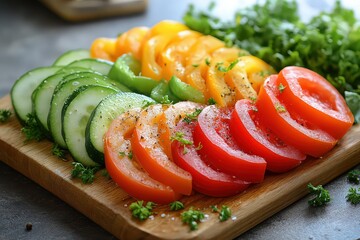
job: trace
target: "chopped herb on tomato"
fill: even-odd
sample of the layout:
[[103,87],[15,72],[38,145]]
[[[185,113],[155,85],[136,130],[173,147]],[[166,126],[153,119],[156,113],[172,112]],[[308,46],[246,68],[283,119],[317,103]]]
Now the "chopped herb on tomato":
[[186,117],[182,120],[184,121],[188,123],[189,123],[194,120],[196,120],[199,114],[201,113],[202,109],[195,109],[195,111],[189,114],[186,114]]

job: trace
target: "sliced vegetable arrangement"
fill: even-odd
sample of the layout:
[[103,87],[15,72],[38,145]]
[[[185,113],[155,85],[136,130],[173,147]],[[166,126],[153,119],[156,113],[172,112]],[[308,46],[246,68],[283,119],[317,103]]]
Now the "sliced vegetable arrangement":
[[326,155],[353,125],[354,117],[340,93],[324,78],[312,71],[301,67],[291,66],[280,69],[279,73],[262,60],[237,47],[227,47],[225,43],[212,36],[193,31],[182,23],[171,21],[162,21],[150,28],[136,27],[122,34],[117,39],[99,38],[94,41],[90,50],[76,50],[68,52],[59,57],[52,66],[32,70],[18,79],[12,88],[11,97],[15,112],[24,127],[36,127],[58,146],[69,151],[75,162],[73,176],[80,176],[88,181],[93,180],[85,172],[93,172],[105,166],[113,181],[135,199],[164,204],[174,202],[184,195],[190,195],[195,191],[212,197],[225,197],[234,195],[244,190],[249,186],[263,181],[267,172],[281,173],[293,169],[305,160]]
[[[110,77],[118,80],[133,90],[151,96],[159,102],[165,95],[173,103],[186,100],[203,103],[210,99],[214,99],[218,106],[233,106],[237,99],[246,98],[256,98],[258,90],[266,77],[275,72],[272,67],[260,59],[239,48],[227,48],[223,42],[209,35],[203,35],[198,32],[192,31],[182,23],[171,21],[162,21],[150,28],[136,27],[120,35],[117,39],[101,38],[95,40],[91,47],[91,56],[95,58],[101,58],[115,62],[115,66],[110,73]],[[132,59],[126,54],[131,54]]]

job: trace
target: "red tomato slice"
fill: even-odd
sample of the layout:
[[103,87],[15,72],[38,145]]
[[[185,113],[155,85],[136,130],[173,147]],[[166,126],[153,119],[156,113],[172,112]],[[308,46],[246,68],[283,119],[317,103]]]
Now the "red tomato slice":
[[[249,183],[243,181],[233,176],[215,170],[208,166],[208,164],[203,161],[197,151],[197,146],[193,144],[185,146],[178,141],[174,140],[171,145],[172,149],[173,158],[176,164],[187,171],[190,172],[193,178],[193,188],[197,191],[203,194],[215,197],[225,197],[234,195],[246,189],[249,185]],[[174,131],[184,133],[183,138],[193,143],[193,132],[196,122],[187,123],[181,120],[177,125]]]
[[228,120],[229,116],[229,110],[227,113],[222,111],[213,105],[205,107],[198,117],[198,123],[194,130],[194,142],[197,147],[200,143],[203,147],[199,151],[202,157],[208,161],[213,167],[231,175],[234,175],[245,181],[257,183],[263,180],[266,168],[266,161],[259,156],[247,154],[241,150],[236,143],[229,130]]
[[306,68],[291,66],[281,70],[276,81],[277,86],[280,86],[283,90],[279,97],[289,105],[290,105],[300,113],[301,113],[301,117],[307,121],[311,122],[337,139],[340,139],[350,129],[354,122],[354,118],[344,99],[338,91],[324,78],[318,74]]
[[249,100],[244,99],[238,101],[235,105],[235,109],[232,113],[230,123],[230,130],[240,147],[247,152],[263,157],[267,163],[267,169],[273,172],[285,172],[299,165],[307,156],[295,148],[286,144],[282,141],[267,128],[263,124],[258,115],[256,106]]
[[281,139],[286,143],[295,147],[304,153],[316,157],[320,157],[333,148],[337,140],[310,122],[302,118],[303,112],[297,114],[298,109],[293,108],[293,106],[287,104],[279,96],[281,94],[276,83],[277,75],[272,75],[266,79],[263,86],[260,90],[256,104],[260,118],[263,118],[262,122],[270,129]]
[[113,180],[124,190],[131,196],[138,199],[164,204],[172,202],[179,198],[181,196],[174,192],[170,187],[151,178],[140,166],[134,158],[130,159],[129,156],[131,149],[130,141],[127,136],[131,136],[137,120],[140,114],[140,109],[133,109],[121,115],[112,122],[104,138],[104,144],[105,162],[106,168]]
[[159,122],[163,113],[166,109],[165,105],[156,104],[158,105],[152,105],[143,110],[141,113],[135,128],[131,141],[134,154],[137,158],[143,167],[149,174],[153,178],[162,183],[170,186],[175,191],[186,195],[190,195],[192,191],[192,178],[190,174],[176,165],[166,154],[160,144],[159,133]]

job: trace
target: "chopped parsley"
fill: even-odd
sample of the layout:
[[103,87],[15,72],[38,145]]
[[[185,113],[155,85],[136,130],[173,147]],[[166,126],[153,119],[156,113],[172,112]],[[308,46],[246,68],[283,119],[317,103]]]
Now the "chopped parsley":
[[195,209],[191,208],[187,211],[185,211],[181,213],[181,219],[183,223],[188,224],[191,230],[197,230],[198,228],[198,224],[201,220],[205,218],[205,217],[204,213],[198,210],[193,210]]
[[285,90],[286,86],[284,86],[281,82],[278,87],[280,93],[281,93]]
[[61,159],[65,159],[66,151],[66,150],[61,148],[57,143],[54,143],[52,147],[52,154],[56,156]]
[[193,141],[188,140],[184,138],[184,135],[186,135],[182,132],[179,131],[175,133],[176,134],[169,139],[172,141],[176,140],[177,141],[184,147],[183,152],[183,154],[186,154],[188,150],[187,151],[186,145],[192,145],[194,144]]
[[173,201],[175,202],[170,203],[170,210],[173,211],[177,211],[183,209],[184,209],[184,204],[182,202],[178,201]]
[[209,98],[208,101],[208,105],[215,105],[216,103],[215,99],[213,98]]
[[360,170],[356,169],[355,169],[351,171],[350,171],[347,176],[347,178],[350,183],[359,184],[360,182]]
[[131,151],[128,153],[127,153],[123,151],[119,152],[119,155],[123,157],[127,156],[129,159],[133,159],[133,152]]
[[278,102],[275,106],[275,107],[278,113],[279,111],[281,113],[282,112],[286,112],[286,108],[282,105],[279,103]]
[[351,187],[348,191],[347,197],[346,195],[347,201],[348,201],[355,205],[359,204],[360,203],[360,188],[358,188],[358,190],[359,192],[357,192],[356,188]]
[[329,192],[320,185],[316,187],[309,183],[307,186],[308,189],[311,194],[315,195],[316,196],[312,199],[308,201],[308,203],[310,206],[317,207],[326,205],[331,200],[330,197]]
[[187,123],[191,123],[193,120],[197,120],[198,115],[201,113],[202,109],[195,109],[195,111],[189,114],[186,114],[185,118],[182,120]]
[[155,203],[151,202],[147,202],[145,206],[144,205],[144,201],[137,201],[130,204],[129,208],[132,212],[132,216],[140,220],[141,221],[143,221],[149,218],[152,214],[153,207],[155,206]]
[[228,220],[231,216],[232,215],[231,210],[228,206],[223,205],[220,211],[219,216],[219,220],[222,222]]
[[210,66],[210,59],[208,58],[205,59],[205,64],[208,66]]
[[71,172],[71,176],[74,178],[80,178],[84,184],[88,184],[93,182],[95,178],[95,174],[99,169],[99,167],[85,167],[82,163],[78,162],[72,162],[73,168]]
[[40,126],[35,117],[34,114],[29,113],[28,115],[27,113],[27,119],[24,124],[24,125],[21,129],[21,131],[25,134],[26,140],[26,141],[37,140],[35,141],[40,141],[46,137],[46,134],[42,127],[43,126]]
[[8,120],[12,114],[10,110],[6,109],[0,109],[0,123],[4,123],[4,122],[8,121]]

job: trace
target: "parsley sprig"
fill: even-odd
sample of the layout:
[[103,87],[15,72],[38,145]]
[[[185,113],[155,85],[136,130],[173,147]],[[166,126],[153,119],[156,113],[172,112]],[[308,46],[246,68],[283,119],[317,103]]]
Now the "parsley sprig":
[[350,183],[359,184],[360,182],[360,171],[359,169],[355,169],[351,171],[350,171],[347,176],[347,178]]
[[10,110],[6,109],[0,109],[0,123],[4,123],[4,122],[8,121],[8,120],[12,114]]
[[170,210],[173,211],[177,211],[183,209],[184,209],[184,204],[182,202],[178,201],[173,201],[175,202],[170,203]]
[[329,192],[320,185],[319,185],[316,187],[309,183],[307,186],[308,189],[311,194],[315,195],[316,196],[312,199],[308,201],[309,205],[316,207],[326,205],[331,200],[330,197]]
[[360,202],[360,188],[358,188],[358,190],[359,192],[357,192],[356,188],[351,187],[348,191],[348,193],[346,197],[347,201],[348,201],[355,205],[359,204]]
[[183,120],[183,121],[187,123],[191,123],[192,121],[197,120],[198,115],[201,113],[202,109],[195,109],[195,111],[189,114],[186,114],[186,115]]
[[193,210],[195,209],[191,208],[187,211],[185,211],[181,213],[181,218],[182,222],[188,224],[191,230],[197,230],[198,228],[198,224],[201,220],[205,218],[205,217],[204,213],[198,210]]
[[67,150],[62,149],[58,144],[54,143],[52,147],[52,154],[56,156],[61,159],[65,159],[66,151]]
[[155,203],[151,202],[150,201],[145,204],[147,205],[144,205],[144,201],[138,201],[131,203],[131,204],[129,208],[132,212],[132,216],[140,220],[141,221],[143,221],[149,218],[152,214],[153,207],[155,206]]
[[228,206],[224,205],[223,205],[220,211],[219,216],[219,220],[222,222],[228,220],[231,216],[232,215],[231,210]]
[[93,182],[95,178],[95,174],[99,169],[99,167],[85,167],[82,163],[78,162],[72,162],[73,168],[71,172],[71,176],[74,178],[80,178],[84,184],[88,184]]
[[26,138],[26,141],[37,140],[35,141],[40,141],[46,137],[46,134],[42,127],[43,126],[40,126],[35,117],[34,114],[29,113],[28,115],[27,113],[27,119],[24,124],[24,125],[21,129],[21,131],[25,134]]

